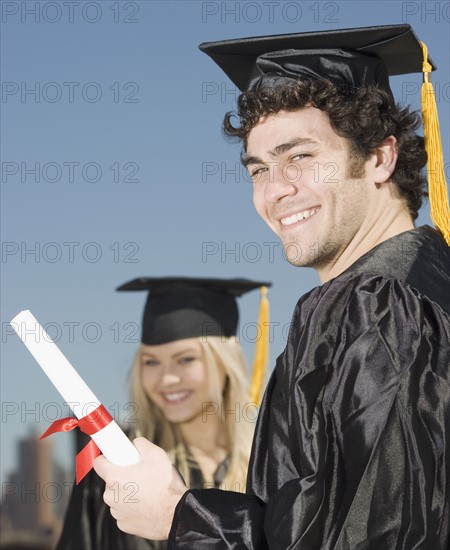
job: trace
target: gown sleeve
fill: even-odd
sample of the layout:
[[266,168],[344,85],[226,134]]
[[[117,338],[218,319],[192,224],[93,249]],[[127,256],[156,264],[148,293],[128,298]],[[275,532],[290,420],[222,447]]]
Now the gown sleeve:
[[179,550],[191,548],[224,548],[274,550],[378,550],[382,549],[445,550],[449,549],[450,447],[450,320],[442,309],[410,287],[396,280],[362,276],[349,281],[330,283],[313,292],[300,302],[295,314],[286,349],[276,367],[262,405],[255,436],[249,473],[248,494],[240,497],[226,492],[189,491],[177,507],[169,540],[169,548]]
[[66,514],[61,536],[55,550],[78,550],[82,548],[85,550],[98,550],[103,547],[100,544],[100,532],[103,517],[106,512],[103,500],[103,487],[100,479],[92,470],[78,485],[74,485]]

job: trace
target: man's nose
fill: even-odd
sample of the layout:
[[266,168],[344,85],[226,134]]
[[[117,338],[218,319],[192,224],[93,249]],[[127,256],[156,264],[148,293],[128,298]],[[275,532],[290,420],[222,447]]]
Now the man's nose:
[[265,189],[265,200],[268,202],[279,202],[283,197],[294,196],[298,191],[298,187],[301,174],[300,168],[294,165],[283,165],[274,163],[269,171],[267,183]]

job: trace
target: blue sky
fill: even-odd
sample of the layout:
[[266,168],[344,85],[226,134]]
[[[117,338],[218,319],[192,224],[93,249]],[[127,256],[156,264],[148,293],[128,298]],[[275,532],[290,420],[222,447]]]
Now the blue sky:
[[[200,42],[238,37],[410,22],[440,69],[434,73],[444,150],[449,150],[449,2],[347,1],[307,2],[88,1],[2,1],[1,76],[1,236],[2,240],[1,289],[2,350],[1,355],[2,445],[1,480],[14,468],[16,439],[27,434],[33,427],[42,432],[56,415],[69,411],[22,343],[10,330],[7,322],[22,309],[31,309],[91,388],[117,418],[127,415],[127,375],[137,344],[144,293],[115,293],[116,286],[136,276],[184,275],[252,278],[273,281],[274,285],[270,293],[273,330],[271,365],[284,346],[286,331],[297,298],[319,282],[313,270],[293,268],[284,261],[280,243],[253,211],[250,184],[239,164],[239,146],[224,141],[220,128],[224,113],[234,108],[237,91],[212,61],[196,48]],[[241,299],[241,340],[249,360],[252,354],[259,295],[253,293]],[[420,109],[420,74],[393,78],[393,89],[398,100]],[[72,455],[67,435],[54,436],[57,458],[66,465]],[[422,210],[418,224],[429,223],[428,204]]]

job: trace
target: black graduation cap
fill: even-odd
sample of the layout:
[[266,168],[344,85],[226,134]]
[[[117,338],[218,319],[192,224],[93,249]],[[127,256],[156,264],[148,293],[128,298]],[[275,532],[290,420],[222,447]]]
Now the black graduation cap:
[[187,277],[169,277],[155,278],[141,277],[128,282],[117,288],[118,291],[149,291],[143,316],[141,341],[145,344],[150,345],[162,344],[175,340],[203,336],[232,336],[236,335],[238,320],[238,312],[236,298],[250,291],[260,287],[269,287],[272,283],[251,281],[246,279],[193,278]]
[[[422,72],[423,55],[421,44],[409,24],[393,25],[267,36],[238,39],[204,43],[199,46],[200,50],[209,55],[224,71],[241,91],[286,85],[286,79],[294,80],[313,79],[330,79],[344,89],[357,88],[365,84],[375,83],[390,92],[388,76],[411,73]],[[437,69],[429,57],[428,58],[433,70]]]

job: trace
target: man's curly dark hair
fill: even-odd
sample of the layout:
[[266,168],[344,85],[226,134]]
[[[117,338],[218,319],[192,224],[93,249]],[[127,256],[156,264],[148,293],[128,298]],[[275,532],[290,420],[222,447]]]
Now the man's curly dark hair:
[[[232,123],[233,113],[226,113],[223,128],[225,135],[241,139],[246,150],[249,133],[262,117],[283,111],[295,111],[311,105],[327,113],[332,127],[338,135],[349,140],[351,156],[355,168],[360,167],[375,149],[388,137],[392,135],[397,139],[398,159],[392,178],[406,202],[412,218],[416,219],[424,196],[426,196],[426,179],[423,174],[422,170],[426,163],[426,155],[423,138],[414,132],[420,124],[420,116],[414,112],[395,104],[389,93],[373,85],[350,90],[341,88],[327,79],[303,82],[293,82],[283,87],[244,92],[239,96],[237,116],[240,120],[240,125],[235,127]],[[353,177],[359,176],[353,172]]]

